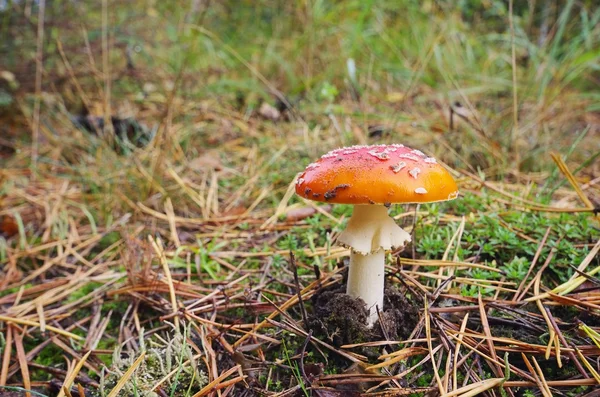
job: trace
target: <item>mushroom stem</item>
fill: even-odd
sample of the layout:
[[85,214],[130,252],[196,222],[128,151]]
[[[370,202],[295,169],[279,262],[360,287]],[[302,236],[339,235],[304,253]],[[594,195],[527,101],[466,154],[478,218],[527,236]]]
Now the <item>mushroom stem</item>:
[[338,242],[354,251],[366,255],[382,250],[389,250],[403,246],[406,242],[410,242],[411,238],[409,234],[396,224],[394,220],[388,215],[388,209],[382,205],[356,205],[345,229],[338,238]]
[[385,253],[382,249],[372,254],[365,255],[352,251],[351,253],[348,278],[347,290],[347,294],[356,298],[360,298],[364,301],[369,312],[367,322],[370,327],[378,320],[377,308],[383,311],[384,285],[384,262]]
[[347,291],[350,296],[363,299],[369,312],[368,324],[372,325],[378,319],[376,306],[383,311],[385,251],[402,246],[410,240],[410,235],[396,224],[388,214],[386,206],[380,205],[356,205],[346,228],[338,238],[338,242],[347,247],[351,248],[351,253]]

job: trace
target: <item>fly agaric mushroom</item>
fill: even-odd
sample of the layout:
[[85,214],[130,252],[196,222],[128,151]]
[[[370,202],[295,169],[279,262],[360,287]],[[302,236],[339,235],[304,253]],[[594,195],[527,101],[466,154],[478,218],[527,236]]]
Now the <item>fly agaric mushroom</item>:
[[369,311],[368,324],[372,325],[377,319],[377,308],[383,310],[385,251],[402,246],[411,239],[410,235],[396,224],[386,211],[391,203],[425,203],[452,200],[458,196],[458,190],[452,175],[434,159],[417,150],[398,144],[387,145],[355,146],[337,149],[322,156],[320,160],[307,166],[304,172],[298,177],[295,189],[297,194],[307,199],[324,202],[356,205],[346,228],[338,238],[338,242],[351,250],[347,289],[347,295],[364,300]]

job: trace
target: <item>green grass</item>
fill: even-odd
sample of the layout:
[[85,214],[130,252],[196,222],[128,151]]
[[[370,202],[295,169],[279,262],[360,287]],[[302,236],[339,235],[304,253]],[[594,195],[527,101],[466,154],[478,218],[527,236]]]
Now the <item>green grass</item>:
[[[515,42],[517,55],[520,127],[514,144],[507,141],[511,136],[510,98],[512,91],[510,52],[511,38],[506,24],[507,12],[504,2],[474,2],[455,7],[442,3],[407,1],[401,4],[355,1],[332,3],[321,1],[307,3],[305,7],[268,0],[257,2],[240,2],[232,8],[224,4],[213,4],[197,13],[176,3],[116,7],[111,11],[110,31],[116,43],[112,59],[115,72],[125,69],[126,54],[144,75],[142,79],[125,76],[112,86],[114,98],[145,98],[138,105],[151,101],[163,102],[170,95],[169,86],[176,83],[178,97],[200,103],[213,100],[234,102],[236,97],[242,98],[242,114],[256,108],[258,99],[272,101],[279,92],[305,111],[318,115],[358,115],[358,125],[376,122],[373,118],[394,125],[404,121],[415,122],[418,130],[425,130],[434,120],[425,119],[423,111],[433,111],[438,106],[467,100],[481,111],[478,117],[486,137],[464,153],[463,139],[453,149],[468,156],[470,152],[481,151],[490,163],[508,161],[519,153],[524,169],[542,169],[532,160],[548,149],[560,149],[564,144],[564,129],[572,120],[582,116],[593,103],[594,88],[593,73],[599,67],[598,28],[599,10],[570,0],[563,8],[551,9],[552,16],[546,21],[540,4],[532,14],[527,7],[517,6]],[[81,24],[88,27],[88,39],[97,45],[101,31],[98,9],[89,9],[83,14],[65,2],[53,2],[47,12],[48,23],[58,23],[50,29],[45,68],[56,72],[61,62],[54,40],[60,39],[66,48],[84,45],[80,36],[59,24],[66,15],[77,14]],[[4,40],[9,61],[17,62],[17,56],[28,53],[36,41],[23,37],[23,46]],[[400,104],[415,103],[407,112],[398,113],[385,106],[385,99],[396,93],[406,96]],[[192,135],[213,134],[210,130],[193,131],[185,128],[179,137],[184,150],[198,150]],[[90,98],[100,98],[98,82],[85,75],[78,78]],[[357,87],[362,96],[355,106],[337,106],[340,100],[349,99]],[[69,62],[85,67],[88,55],[69,52]],[[81,106],[75,94],[65,105],[73,114]],[[347,63],[349,59],[355,60],[357,71],[354,81],[349,77]],[[192,121],[194,112],[176,114],[176,121]],[[353,138],[345,132],[338,144],[350,144]],[[541,25],[550,24],[553,30],[544,36]],[[493,154],[493,145],[500,145],[502,156]],[[467,131],[465,139],[478,137],[476,131]],[[9,28],[4,39],[16,34]],[[199,17],[203,25],[193,24]],[[566,104],[570,112],[561,111]]]
[[300,372],[299,365],[296,361],[292,362],[290,357],[290,353],[286,345],[285,340],[283,340],[283,353],[286,361],[289,367],[291,367],[293,375],[300,387],[304,396],[309,397],[310,395],[307,389],[303,378]]

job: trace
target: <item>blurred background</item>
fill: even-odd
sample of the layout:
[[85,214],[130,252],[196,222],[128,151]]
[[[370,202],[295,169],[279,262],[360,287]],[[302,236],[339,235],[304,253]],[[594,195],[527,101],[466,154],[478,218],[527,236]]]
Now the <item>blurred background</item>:
[[328,149],[358,143],[400,142],[426,149],[451,165],[473,171],[482,170],[491,178],[550,170],[550,150],[565,154],[584,174],[598,172],[600,109],[600,9],[596,1],[516,0],[428,1],[223,1],[131,1],[3,0],[0,5],[0,142],[3,159],[18,151],[23,158],[40,156],[43,162],[80,163],[96,156],[98,144],[119,145],[118,154],[150,147],[177,161],[201,158],[210,164],[235,165],[239,151],[254,147],[267,159],[285,145],[286,159],[303,163],[278,169],[277,186],[283,187],[306,162]]

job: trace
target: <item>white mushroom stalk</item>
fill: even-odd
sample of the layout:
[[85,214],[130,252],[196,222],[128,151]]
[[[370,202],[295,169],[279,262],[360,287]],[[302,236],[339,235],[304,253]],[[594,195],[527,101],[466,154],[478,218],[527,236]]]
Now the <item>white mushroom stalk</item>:
[[382,205],[356,205],[346,228],[338,238],[338,242],[351,249],[351,253],[348,278],[347,292],[350,296],[363,299],[369,312],[368,321],[369,326],[373,325],[378,319],[377,311],[383,311],[385,264],[385,251],[403,246],[412,239],[410,235],[396,224],[392,218],[388,215],[387,208]]

